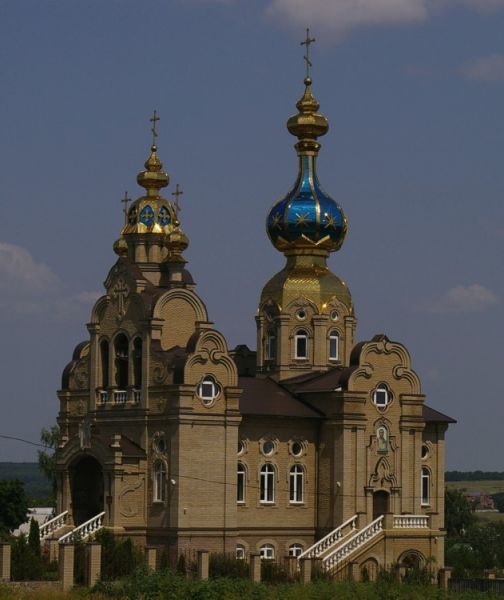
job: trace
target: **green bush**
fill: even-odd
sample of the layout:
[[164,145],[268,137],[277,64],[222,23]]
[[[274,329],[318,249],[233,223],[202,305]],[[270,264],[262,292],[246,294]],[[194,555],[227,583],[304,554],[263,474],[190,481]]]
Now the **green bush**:
[[211,553],[209,561],[209,576],[212,578],[226,577],[235,578],[247,578],[249,575],[249,567],[248,562],[242,559],[237,559],[235,556],[223,553]]
[[140,549],[134,546],[131,538],[118,538],[106,529],[102,529],[96,534],[95,539],[101,546],[101,579],[106,580],[114,580],[132,574],[143,562],[143,555]]

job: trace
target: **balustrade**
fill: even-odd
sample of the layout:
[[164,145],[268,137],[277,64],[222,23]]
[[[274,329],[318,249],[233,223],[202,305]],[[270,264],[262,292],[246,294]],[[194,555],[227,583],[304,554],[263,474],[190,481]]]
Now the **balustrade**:
[[423,528],[429,528],[429,516],[425,515],[393,515],[393,528],[410,528],[414,529]]
[[68,511],[65,511],[51,519],[40,526],[40,540],[43,540],[51,536],[52,534],[66,525],[68,518]]
[[341,525],[332,531],[320,540],[303,552],[298,558],[317,558],[328,550],[337,542],[347,535],[356,530],[357,524],[357,514],[346,521]]
[[103,523],[105,512],[102,512],[77,527],[70,532],[60,538],[59,539],[59,543],[73,543],[79,540],[85,540],[103,527]]

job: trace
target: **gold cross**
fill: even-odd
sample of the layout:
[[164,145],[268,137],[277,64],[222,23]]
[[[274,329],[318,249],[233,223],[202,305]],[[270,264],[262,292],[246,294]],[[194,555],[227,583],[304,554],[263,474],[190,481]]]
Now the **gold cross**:
[[160,120],[160,119],[157,115],[156,109],[155,111],[154,109],[153,115],[150,119],[150,120],[153,124],[151,128],[152,136],[152,145],[155,145],[156,139],[158,135],[156,129],[156,122]]
[[183,191],[179,188],[179,184],[177,182],[175,192],[172,192],[172,196],[175,196],[175,200],[174,204],[176,216],[178,217],[178,215],[181,210],[181,208],[179,202],[179,196],[183,194]]
[[128,193],[126,190],[124,196],[121,200],[121,203],[125,204],[124,205],[123,211],[125,219],[125,225],[127,224],[128,220],[128,203],[132,200],[128,197]]
[[310,68],[312,64],[310,60],[310,45],[317,40],[314,38],[310,38],[310,32],[308,27],[306,30],[306,39],[299,45],[306,45],[306,53],[304,59],[306,62],[306,77],[309,78],[310,76]]

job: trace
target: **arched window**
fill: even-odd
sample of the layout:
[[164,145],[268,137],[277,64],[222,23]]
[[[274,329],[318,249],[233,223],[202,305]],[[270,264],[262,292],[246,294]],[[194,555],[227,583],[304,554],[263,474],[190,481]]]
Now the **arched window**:
[[277,342],[276,333],[274,330],[270,330],[267,335],[266,342],[266,358],[270,360],[275,360],[276,358],[277,346]]
[[116,337],[114,344],[115,356],[115,368],[116,366],[115,381],[116,385],[120,390],[125,390],[128,385],[129,358],[128,345],[128,340],[124,334],[121,334]]
[[154,464],[154,487],[153,500],[156,502],[164,502],[166,499],[166,494],[167,472],[165,463],[161,460],[157,460]]
[[331,330],[329,334],[329,360],[334,361],[339,359],[339,336],[337,330]]
[[270,464],[266,464],[262,466],[260,473],[260,503],[274,503],[275,499],[275,468]]
[[301,329],[296,332],[295,338],[295,359],[308,359],[308,335],[305,329]]
[[266,560],[274,560],[275,556],[275,549],[273,545],[271,544],[265,544],[260,547],[260,553],[261,559]]
[[107,340],[102,340],[100,344],[101,371],[101,386],[104,391],[109,387],[109,344]]
[[289,477],[289,499],[290,503],[303,503],[304,499],[304,468],[298,464],[291,467]]
[[135,389],[141,389],[142,383],[142,342],[141,338],[137,337],[134,341],[133,346],[133,364],[134,384]]
[[245,503],[245,495],[246,475],[246,471],[245,467],[242,463],[238,463],[237,470],[237,503]]
[[236,553],[235,555],[236,559],[240,560],[244,560],[246,555],[245,547],[241,544],[238,544],[236,547]]
[[302,554],[303,550],[303,547],[299,544],[293,544],[289,546],[288,555],[294,557],[298,557]]
[[430,472],[428,468],[422,466],[421,475],[421,503],[424,507],[430,505]]

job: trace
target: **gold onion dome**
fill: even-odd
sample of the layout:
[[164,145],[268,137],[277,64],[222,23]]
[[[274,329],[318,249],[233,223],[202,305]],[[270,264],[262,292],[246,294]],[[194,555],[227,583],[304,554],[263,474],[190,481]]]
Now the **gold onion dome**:
[[163,166],[161,161],[157,155],[157,145],[152,144],[150,154],[144,165],[146,169],[137,174],[137,183],[146,189],[146,194],[140,197],[132,203],[127,212],[127,220],[122,231],[122,235],[137,234],[167,234],[174,230],[178,225],[175,211],[171,203],[159,194],[161,188],[168,186],[169,180],[168,174],[162,170]]
[[347,229],[347,220],[344,212],[337,202],[324,191],[319,182],[316,172],[316,159],[320,146],[316,139],[327,133],[329,126],[326,117],[317,112],[320,105],[311,92],[312,79],[308,76],[304,79],[305,89],[304,94],[297,103],[298,113],[290,117],[287,122],[288,131],[300,140],[295,144],[299,159],[299,170],[297,179],[291,191],[284,197],[277,201],[270,211],[267,220],[267,232],[274,246],[279,250],[287,253],[312,251],[323,254],[339,250],[344,240]]

